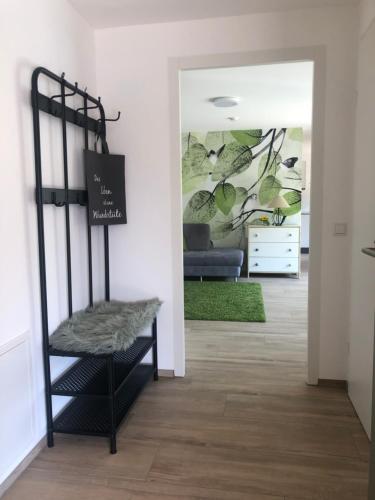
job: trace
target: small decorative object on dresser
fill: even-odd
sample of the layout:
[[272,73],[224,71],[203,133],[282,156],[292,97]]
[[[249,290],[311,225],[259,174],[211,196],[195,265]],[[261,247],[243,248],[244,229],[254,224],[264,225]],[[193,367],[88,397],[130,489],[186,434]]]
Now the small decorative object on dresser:
[[300,277],[300,226],[265,226],[247,225],[248,243],[248,274],[252,273],[271,274],[275,273],[286,274],[294,274]]
[[273,225],[277,226],[281,226],[284,218],[282,211],[282,209],[289,208],[290,206],[284,197],[283,197],[279,195],[274,198],[271,201],[268,206],[270,208],[274,208],[275,210],[273,216]]

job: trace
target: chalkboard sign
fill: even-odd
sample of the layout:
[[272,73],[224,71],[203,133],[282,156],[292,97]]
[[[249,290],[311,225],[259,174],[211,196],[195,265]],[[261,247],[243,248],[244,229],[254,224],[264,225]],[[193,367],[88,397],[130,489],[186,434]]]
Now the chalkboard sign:
[[89,225],[101,225],[126,224],[125,174],[125,158],[123,155],[103,154],[99,154],[93,151],[84,150],[84,160],[87,184],[88,195]]

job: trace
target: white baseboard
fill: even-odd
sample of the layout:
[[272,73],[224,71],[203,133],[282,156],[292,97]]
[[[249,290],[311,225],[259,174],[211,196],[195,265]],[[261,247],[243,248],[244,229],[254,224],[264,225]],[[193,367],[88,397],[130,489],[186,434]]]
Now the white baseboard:
[[175,378],[175,374],[174,370],[163,369],[159,369],[158,372],[159,377]]
[[0,485],[0,499],[4,494],[12,485],[22,473],[30,464],[34,459],[46,445],[46,437],[44,436],[31,450],[19,464],[10,474]]

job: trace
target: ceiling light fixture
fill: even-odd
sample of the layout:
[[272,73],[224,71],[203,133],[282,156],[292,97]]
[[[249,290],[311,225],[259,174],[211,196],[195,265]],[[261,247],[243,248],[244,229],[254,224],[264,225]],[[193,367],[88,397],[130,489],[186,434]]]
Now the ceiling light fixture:
[[209,101],[213,103],[215,107],[233,107],[238,105],[240,101],[240,97],[226,96],[221,96],[219,97],[214,97],[209,99]]
[[237,116],[231,116],[227,117],[227,120],[232,121],[238,121],[239,119],[239,117]]

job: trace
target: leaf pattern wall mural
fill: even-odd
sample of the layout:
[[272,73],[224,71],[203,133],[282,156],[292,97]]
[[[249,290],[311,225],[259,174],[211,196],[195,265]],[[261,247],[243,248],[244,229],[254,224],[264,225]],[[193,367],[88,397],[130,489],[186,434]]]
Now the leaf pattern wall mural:
[[245,246],[244,229],[248,223],[264,225],[272,224],[274,211],[267,206],[276,195],[284,196],[290,207],[282,209],[283,224],[300,225],[302,185],[302,173],[301,165],[303,132],[302,128],[260,130],[262,129],[182,133],[182,154],[183,221],[188,222],[209,223],[211,227],[211,237],[217,246]]

